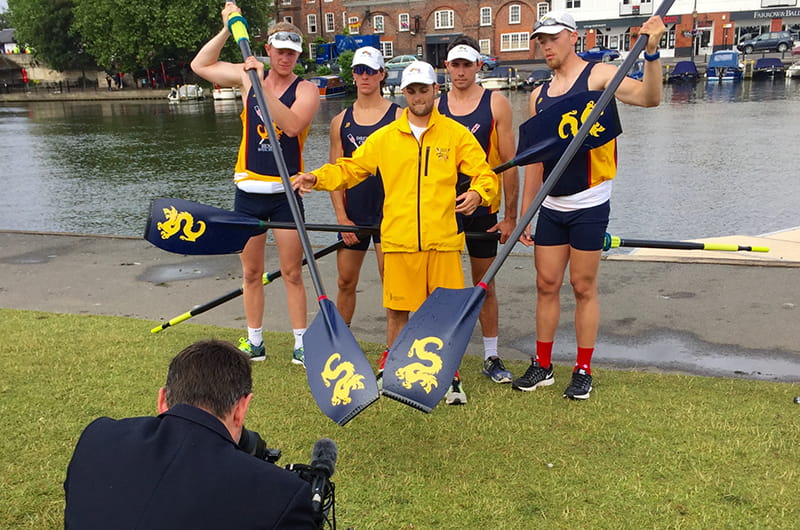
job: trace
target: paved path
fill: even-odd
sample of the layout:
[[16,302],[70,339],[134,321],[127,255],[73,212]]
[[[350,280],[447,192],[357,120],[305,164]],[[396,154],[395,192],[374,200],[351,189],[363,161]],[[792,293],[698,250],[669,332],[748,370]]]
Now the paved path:
[[[730,238],[745,244],[762,244],[773,249],[766,255],[696,251],[639,251],[634,254],[606,256],[601,265],[600,282],[602,318],[595,361],[597,365],[663,370],[800,382],[800,231],[771,235],[769,240],[738,237]],[[169,254],[137,238],[92,236],[0,231],[0,307],[67,313],[110,315],[165,321],[241,286],[238,255],[191,257]],[[511,254],[496,278],[501,306],[500,348],[504,358],[525,360],[532,352],[535,296],[531,255]],[[356,339],[384,343],[385,323],[380,294],[380,284],[371,255],[367,257],[362,275],[358,304],[352,330]],[[572,299],[565,284],[561,324],[554,354],[556,362],[573,362]],[[238,328],[245,327],[239,298],[186,321]],[[266,329],[288,331],[283,284],[279,281],[267,286]],[[335,259],[332,254],[319,261],[323,282],[331,298],[336,298]],[[309,279],[309,321],[317,311],[316,297]],[[275,248],[267,249],[268,271],[277,268]],[[479,331],[475,331],[469,353],[481,354]],[[150,333],[147,324],[141,333]]]

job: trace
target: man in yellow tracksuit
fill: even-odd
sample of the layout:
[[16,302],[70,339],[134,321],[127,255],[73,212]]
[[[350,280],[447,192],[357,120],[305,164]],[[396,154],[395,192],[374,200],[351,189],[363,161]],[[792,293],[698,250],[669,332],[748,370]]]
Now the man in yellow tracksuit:
[[[405,68],[400,85],[408,105],[399,119],[373,133],[352,155],[295,178],[294,188],[302,193],[315,189],[328,191],[352,187],[373,174],[379,177],[384,189],[385,197],[380,233],[385,256],[384,269],[383,302],[387,312],[387,343],[389,348],[409,318],[409,313],[416,310],[436,287],[460,289],[464,284],[460,254],[465,244],[465,235],[459,230],[456,213],[470,214],[479,206],[488,206],[500,192],[498,178],[486,161],[485,153],[477,140],[463,125],[440,114],[433,103],[439,91],[435,73],[430,64],[418,60]],[[448,404],[464,404],[466,399],[458,374],[447,397]],[[461,193],[456,192],[460,175],[469,177],[469,188]],[[379,365],[380,370],[387,354],[385,351]]]

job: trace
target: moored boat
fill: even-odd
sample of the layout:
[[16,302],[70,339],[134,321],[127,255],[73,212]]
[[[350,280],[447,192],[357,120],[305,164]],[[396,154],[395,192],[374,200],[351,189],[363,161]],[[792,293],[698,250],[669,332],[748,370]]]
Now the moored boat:
[[800,78],[800,61],[796,61],[791,65],[787,68],[785,73],[786,77],[792,78],[796,77]]
[[489,90],[516,89],[522,85],[522,81],[519,76],[516,68],[508,66],[498,66],[492,71],[490,76],[483,77],[480,82],[482,87]]
[[667,79],[669,83],[682,82],[694,82],[701,78],[696,65],[692,60],[678,61],[669,74]]
[[346,87],[340,76],[333,74],[332,75],[316,76],[308,79],[317,86],[321,98],[333,98],[346,96]]
[[743,68],[739,60],[739,56],[738,52],[731,50],[720,50],[712,53],[709,59],[706,71],[706,76],[708,81],[740,81],[743,77]]
[[241,97],[241,92],[238,87],[234,88],[227,87],[223,88],[215,85],[212,91],[212,96],[214,100],[233,100],[237,99]]
[[170,89],[167,97],[170,102],[176,102],[192,100],[200,100],[204,98],[204,91],[199,85],[193,84],[191,85],[179,85]]
[[762,57],[757,60],[753,68],[753,79],[761,79],[771,77],[783,77],[785,74],[785,67],[783,63],[780,59],[772,57]]

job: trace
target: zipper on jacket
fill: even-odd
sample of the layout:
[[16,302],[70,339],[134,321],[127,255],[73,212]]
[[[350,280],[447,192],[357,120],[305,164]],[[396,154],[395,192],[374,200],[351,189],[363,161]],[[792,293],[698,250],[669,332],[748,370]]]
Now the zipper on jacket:
[[418,155],[418,162],[417,166],[418,170],[417,181],[417,202],[416,200],[417,226],[418,251],[422,251],[421,238],[421,188],[422,166],[422,144],[419,144]]

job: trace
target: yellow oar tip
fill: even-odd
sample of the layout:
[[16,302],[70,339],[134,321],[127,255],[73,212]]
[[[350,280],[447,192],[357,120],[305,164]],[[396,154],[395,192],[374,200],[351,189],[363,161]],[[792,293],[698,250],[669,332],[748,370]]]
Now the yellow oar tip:
[[769,247],[755,246],[751,247],[751,248],[753,252],[768,252],[770,251]]

